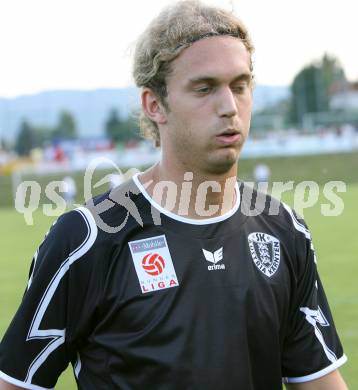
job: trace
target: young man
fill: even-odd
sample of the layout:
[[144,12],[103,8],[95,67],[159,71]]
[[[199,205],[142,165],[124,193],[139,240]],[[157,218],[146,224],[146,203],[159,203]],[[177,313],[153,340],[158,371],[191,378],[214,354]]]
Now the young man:
[[244,26],[232,14],[194,2],[183,1],[165,10],[152,22],[139,41],[135,55],[134,76],[138,86],[142,88],[142,129],[161,145],[162,157],[159,163],[84,207],[64,214],[51,229],[34,258],[27,290],[21,305],[2,342],[0,350],[1,389],[46,389],[54,387],[57,379],[68,363],[72,362],[79,389],[89,389],[281,389],[283,380],[289,389],[342,390],[346,388],[337,368],[346,361],[317,272],[311,236],[304,222],[287,206],[256,193],[252,193],[236,182],[237,160],[249,131],[252,101],[252,44]]

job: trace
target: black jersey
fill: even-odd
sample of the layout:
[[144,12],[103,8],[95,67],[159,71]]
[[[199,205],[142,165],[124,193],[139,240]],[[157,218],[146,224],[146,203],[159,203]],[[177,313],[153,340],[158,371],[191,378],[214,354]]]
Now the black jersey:
[[48,389],[54,387],[59,376],[70,362],[73,366],[78,388],[87,390],[132,389],[242,389],[269,390],[281,389],[283,382],[302,382],[318,378],[334,370],[346,361],[317,271],[311,236],[304,222],[287,206],[267,197],[262,210],[255,206],[258,196],[245,196],[246,187],[241,183],[235,207],[224,216],[203,220],[193,220],[174,215],[155,204],[136,177],[97,199],[95,205],[79,208],[62,215],[51,228],[33,259],[28,285],[21,304],[1,343],[0,352],[0,377],[9,382],[30,389]]

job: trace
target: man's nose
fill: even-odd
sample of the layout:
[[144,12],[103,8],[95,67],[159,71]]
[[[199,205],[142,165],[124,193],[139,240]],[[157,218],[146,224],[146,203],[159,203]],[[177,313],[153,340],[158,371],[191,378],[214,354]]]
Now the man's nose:
[[224,87],[222,89],[218,95],[217,108],[219,116],[226,117],[231,117],[237,115],[238,112],[237,107],[237,100],[234,93],[233,92],[230,87]]

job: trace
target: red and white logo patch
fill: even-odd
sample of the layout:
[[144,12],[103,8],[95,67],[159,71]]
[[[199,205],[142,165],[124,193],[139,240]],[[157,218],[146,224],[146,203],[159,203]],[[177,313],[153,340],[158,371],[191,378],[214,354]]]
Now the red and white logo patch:
[[128,243],[138,278],[142,292],[145,293],[178,286],[179,284],[174,267],[167,243],[165,235],[140,240],[132,241]]
[[146,273],[152,276],[156,276],[160,275],[163,271],[165,267],[165,262],[162,256],[161,256],[156,253],[147,253],[149,254],[145,255],[142,261],[142,266]]

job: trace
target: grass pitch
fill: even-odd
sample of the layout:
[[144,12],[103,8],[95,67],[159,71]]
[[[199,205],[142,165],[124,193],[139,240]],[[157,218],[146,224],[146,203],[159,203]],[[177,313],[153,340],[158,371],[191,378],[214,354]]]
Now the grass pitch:
[[[339,195],[343,198],[345,206],[344,211],[339,217],[323,217],[320,212],[320,203],[305,211],[305,219],[311,230],[317,254],[320,273],[344,348],[349,360],[341,370],[350,389],[358,389],[358,373],[356,369],[358,365],[358,313],[357,306],[358,290],[356,278],[358,274],[358,242],[357,238],[358,228],[358,207],[357,203],[358,195],[358,184],[349,184],[346,193]],[[2,336],[13,316],[20,301],[26,285],[29,266],[33,254],[53,221],[53,218],[46,217],[40,212],[34,213],[34,226],[27,226],[22,216],[13,209],[0,209],[0,240],[1,246],[0,269],[0,338]],[[61,377],[56,387],[59,390],[77,389],[70,367]],[[292,205],[292,198],[288,194],[287,202]],[[325,201],[320,199],[321,204]]]

